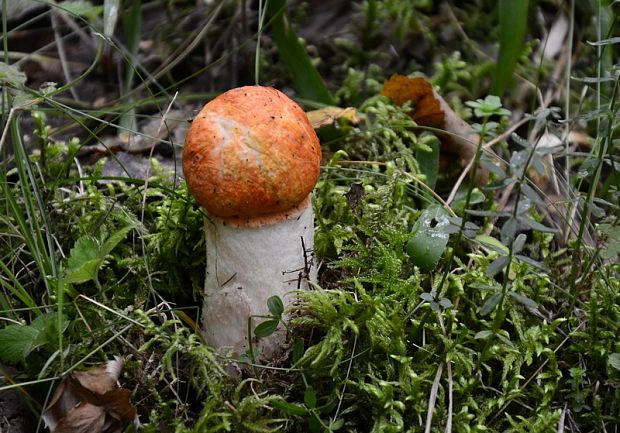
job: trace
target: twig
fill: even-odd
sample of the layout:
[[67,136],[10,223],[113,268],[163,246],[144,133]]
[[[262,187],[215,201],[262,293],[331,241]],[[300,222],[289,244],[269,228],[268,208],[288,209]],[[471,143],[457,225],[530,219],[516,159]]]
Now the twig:
[[[144,227],[144,219],[146,204],[149,182],[150,175],[151,171],[151,161],[155,146],[153,146],[150,151],[149,158],[149,162],[147,166],[147,170],[145,178],[144,188],[144,192],[142,200],[140,220],[141,223]],[[144,242],[144,237],[140,236],[141,245],[143,252],[144,259],[146,271],[147,279],[150,289],[154,291],[153,289],[150,268],[148,261],[148,254],[146,254],[146,246]],[[165,121],[166,116],[170,110],[170,108],[174,103],[178,95],[178,91],[177,91],[168,106],[168,107],[162,116],[162,121],[159,126],[160,129]],[[162,297],[162,301],[167,305],[166,301]]]
[[[529,119],[523,118],[514,124],[508,129],[503,133],[486,143],[482,144],[482,151],[487,152],[493,146],[499,142],[509,137],[510,135],[524,124],[529,121]],[[446,201],[447,204],[449,204],[453,201],[460,186],[471,169],[473,164],[473,157],[468,163],[455,183]]]
[[[69,69],[68,64],[67,58],[62,38],[59,33],[58,28],[58,15],[56,11],[52,11],[51,16],[51,21],[55,40],[57,45],[57,51],[59,56],[60,62],[64,77],[68,84],[73,80]],[[71,94],[76,101],[80,101],[80,98],[75,87],[70,85],[69,90]]]
[[8,115],[6,124],[3,131],[2,135],[0,138],[0,156],[1,154],[3,145],[6,139],[7,134],[10,128],[9,126],[12,120],[12,118],[14,114],[15,108],[11,108]]
[[357,340],[357,335],[355,335],[352,351],[352,356],[350,357],[349,364],[347,369],[346,378],[343,384],[342,392],[341,393],[336,411],[331,421],[334,422],[337,420],[341,407],[346,389],[348,379],[352,368],[352,364],[356,348]]
[[425,429],[423,433],[430,433],[431,431],[433,412],[435,405],[438,391],[439,383],[443,369],[443,363],[440,363],[437,370],[432,386],[431,391],[429,398]]
[[448,416],[446,426],[445,433],[452,433],[453,404],[453,381],[451,363],[447,361],[448,397]]
[[559,422],[558,421],[557,433],[563,433],[565,430],[565,419],[567,411],[567,403],[565,403],[561,415]]

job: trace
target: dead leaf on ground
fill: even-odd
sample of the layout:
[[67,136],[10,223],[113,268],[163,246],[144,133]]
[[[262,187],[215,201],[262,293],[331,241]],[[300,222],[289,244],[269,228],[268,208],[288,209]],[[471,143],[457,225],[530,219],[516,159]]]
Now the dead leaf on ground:
[[360,119],[355,108],[351,107],[344,108],[329,106],[321,109],[310,111],[306,113],[313,128],[317,129],[323,126],[334,124],[338,119],[343,119],[354,125],[359,123]]
[[[437,134],[442,143],[441,152],[444,156],[451,155],[458,157],[461,167],[465,167],[474,157],[480,138],[465,121],[456,114],[439,94],[435,91],[427,80],[421,77],[408,77],[400,75],[394,75],[384,83],[381,95],[386,96],[396,104],[401,105],[407,102],[411,102],[412,109],[409,114],[418,125],[441,129],[447,132]],[[476,178],[476,185],[482,185],[486,183],[489,174],[484,170],[478,167]]]
[[114,361],[110,361],[106,365],[82,372],[74,372],[67,375],[60,383],[50,403],[42,416],[46,426],[50,429],[51,433],[121,433],[125,425],[131,422],[138,423],[136,411],[130,400],[130,391],[119,387],[117,382],[123,367],[123,359],[116,356]]

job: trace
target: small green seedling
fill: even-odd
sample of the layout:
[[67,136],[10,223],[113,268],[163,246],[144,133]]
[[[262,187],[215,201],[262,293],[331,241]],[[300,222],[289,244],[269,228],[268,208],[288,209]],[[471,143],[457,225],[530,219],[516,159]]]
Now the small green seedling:
[[282,318],[284,311],[284,305],[282,299],[277,296],[272,296],[267,301],[267,305],[271,316],[267,316],[265,321],[259,324],[254,331],[254,335],[259,338],[270,336],[275,332],[280,322],[282,322]]

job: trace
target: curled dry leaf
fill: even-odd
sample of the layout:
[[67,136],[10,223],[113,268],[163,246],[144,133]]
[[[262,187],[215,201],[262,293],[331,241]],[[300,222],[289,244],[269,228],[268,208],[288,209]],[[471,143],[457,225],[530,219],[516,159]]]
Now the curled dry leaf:
[[[105,412],[102,407],[89,404],[78,403],[75,407],[71,408],[55,427],[53,433],[87,433],[102,432],[105,424]],[[113,432],[115,430],[105,430]],[[122,431],[119,428],[118,432]]]
[[358,115],[357,110],[353,107],[342,108],[338,107],[330,106],[316,110],[310,111],[306,113],[311,124],[314,129],[320,128],[320,127],[333,124],[339,119],[343,119],[354,125],[359,123],[360,119]]
[[[407,102],[411,102],[412,110],[409,114],[418,125],[440,129],[446,132],[437,134],[442,143],[441,152],[443,156],[456,156],[461,166],[465,167],[474,157],[480,138],[465,121],[458,116],[438,93],[434,91],[431,84],[425,79],[421,77],[408,77],[400,75],[394,75],[385,82],[381,94],[386,96],[396,104],[401,105]],[[476,185],[482,185],[486,183],[489,174],[484,170],[478,167],[476,178]]]
[[71,373],[65,377],[59,385],[49,405],[42,415],[45,423],[52,433],[119,433],[123,431],[123,426],[131,422],[137,423],[136,408],[130,403],[130,391],[119,387],[117,381],[123,368],[123,359],[115,356],[115,360],[109,362],[104,366],[95,368],[88,371]]

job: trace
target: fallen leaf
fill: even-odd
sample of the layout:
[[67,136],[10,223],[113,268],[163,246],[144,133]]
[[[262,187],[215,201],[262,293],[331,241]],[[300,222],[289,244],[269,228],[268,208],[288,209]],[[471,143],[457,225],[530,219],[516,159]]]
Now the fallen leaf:
[[[394,75],[384,83],[381,95],[386,96],[396,104],[401,105],[407,102],[411,102],[412,109],[409,114],[418,125],[441,129],[446,132],[437,134],[442,143],[441,152],[444,158],[448,155],[457,156],[461,167],[465,167],[474,157],[480,138],[465,121],[456,114],[439,94],[435,91],[427,80],[421,77],[408,77],[400,75]],[[476,180],[476,185],[482,185],[486,183],[489,172],[479,167],[477,171]]]
[[105,416],[103,408],[95,405],[78,403],[79,404],[69,410],[63,418],[52,431],[55,433],[101,433],[105,424]]
[[91,370],[71,373],[72,378],[76,379],[81,386],[97,394],[103,394],[117,387],[117,382],[124,364],[122,358],[116,357],[114,361],[110,361],[103,367],[99,367]]
[[354,125],[360,122],[360,119],[355,108],[351,107],[344,108],[330,106],[316,110],[310,111],[306,113],[311,124],[315,129],[335,123],[338,119],[343,119]]
[[403,105],[407,102],[411,102],[412,106],[412,110],[409,114],[415,122],[421,125],[438,128],[443,128],[445,120],[445,115],[441,107],[439,100],[435,96],[432,86],[428,81],[421,77],[416,77],[412,78],[400,75],[393,75],[384,85],[380,95],[386,96],[397,105]]
[[106,365],[86,371],[70,373],[60,383],[50,403],[42,416],[46,426],[52,433],[122,433],[123,426],[131,422],[138,424],[136,410],[130,400],[131,395],[130,391],[119,387],[117,382],[123,367],[123,359],[117,356],[114,361],[110,361]]

